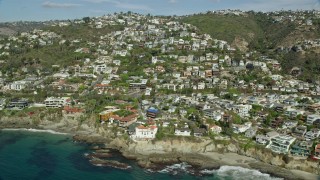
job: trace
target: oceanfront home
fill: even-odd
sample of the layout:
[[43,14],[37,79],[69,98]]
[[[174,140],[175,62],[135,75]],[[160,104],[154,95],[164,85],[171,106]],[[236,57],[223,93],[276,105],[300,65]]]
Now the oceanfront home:
[[197,137],[201,137],[205,135],[207,131],[205,130],[207,129],[201,128],[195,128],[194,131],[194,136]]
[[311,155],[312,142],[310,140],[309,142],[305,141],[297,141],[291,148],[291,152],[290,150],[291,155],[302,156],[306,157],[310,155]]
[[242,133],[246,132],[250,127],[251,129],[252,124],[251,122],[247,122],[243,124],[234,124],[232,125],[233,131],[234,133],[239,134],[237,133]]
[[282,153],[287,154],[291,145],[296,139],[297,138],[287,135],[281,135],[271,138],[269,144],[268,143],[267,148],[271,149],[274,152],[278,153]]
[[140,125],[135,128],[135,134],[131,136],[132,139],[137,140],[149,140],[154,139],[158,129],[157,126],[154,125],[150,126],[146,126]]
[[252,138],[256,135],[257,129],[257,127],[252,127],[250,128],[245,132],[245,136],[248,138]]
[[222,128],[220,126],[214,125],[209,128],[212,133],[216,134],[220,134],[222,132]]
[[320,133],[320,130],[318,128],[314,128],[312,129],[305,134],[305,139],[306,141],[310,141],[315,139],[319,137]]
[[178,128],[176,129],[175,130],[175,135],[178,136],[191,136],[191,130],[188,128]]
[[318,120],[320,120],[320,115],[316,114],[312,114],[307,116],[307,122],[306,120],[307,125],[313,125],[314,122]]
[[298,125],[300,126],[295,127],[292,132],[292,135],[297,138],[300,139],[304,139],[304,135],[305,135],[307,131],[307,127],[302,125]]
[[19,99],[14,99],[9,102],[7,106],[7,109],[12,110],[21,110],[29,106],[29,101],[26,99],[23,98]]
[[71,100],[69,97],[63,97],[59,98],[53,97],[48,97],[45,101],[45,105],[46,107],[57,108],[63,107],[70,104]]
[[279,133],[275,131],[271,131],[271,132],[266,133],[266,135],[257,135],[256,138],[256,142],[259,144],[266,145],[270,140],[272,138],[279,136]]

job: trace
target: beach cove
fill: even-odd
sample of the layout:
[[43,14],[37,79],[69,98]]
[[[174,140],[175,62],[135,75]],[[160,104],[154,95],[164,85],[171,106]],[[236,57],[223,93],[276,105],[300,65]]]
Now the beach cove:
[[192,166],[186,163],[179,163],[161,167],[162,168],[154,172],[150,169],[145,169],[141,168],[133,161],[128,160],[122,157],[120,153],[113,153],[113,159],[124,162],[130,165],[130,168],[125,170],[112,167],[100,167],[91,165],[85,155],[91,151],[91,145],[74,142],[70,134],[63,134],[52,131],[28,129],[6,129],[0,131],[0,156],[1,160],[0,167],[1,171],[0,176],[1,179],[87,179],[117,179],[121,176],[121,179],[174,179],[178,178],[187,179],[212,179],[229,178],[233,179],[239,176],[248,179],[262,179],[271,180],[280,178],[274,178],[267,174],[260,173],[259,171],[233,166],[223,166],[216,170],[205,170],[197,172]]

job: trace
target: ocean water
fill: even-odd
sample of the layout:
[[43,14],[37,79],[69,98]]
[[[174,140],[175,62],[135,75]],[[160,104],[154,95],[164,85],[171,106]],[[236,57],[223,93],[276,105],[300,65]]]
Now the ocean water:
[[91,164],[84,155],[91,152],[88,145],[74,142],[70,135],[62,134],[51,132],[11,130],[0,130],[0,180],[15,180],[42,179],[55,180],[59,179],[82,180],[117,180],[122,179],[127,180],[141,179],[145,180],[166,179],[216,179],[220,180],[224,179],[228,180],[235,179],[253,180],[260,179],[264,180],[277,179],[267,174],[260,173],[259,171],[247,169],[239,167],[227,166],[223,166],[217,170],[204,170],[195,174],[192,167],[186,163],[176,164],[164,167],[160,170],[154,171],[143,169],[137,166],[136,162],[127,160],[120,155],[114,155],[113,159],[129,164],[132,168],[125,170],[109,167],[98,167]]

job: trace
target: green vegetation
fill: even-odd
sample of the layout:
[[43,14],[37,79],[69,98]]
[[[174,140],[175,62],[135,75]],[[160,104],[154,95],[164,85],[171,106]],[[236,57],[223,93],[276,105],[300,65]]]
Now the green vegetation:
[[121,117],[125,117],[133,114],[133,112],[127,110],[121,109],[123,110],[116,111],[115,114]]
[[251,45],[251,47],[258,49],[256,50],[261,50],[265,52],[266,52],[267,49],[271,49],[277,47],[275,46],[280,44],[289,34],[295,30],[296,26],[293,22],[288,21],[281,23],[275,23],[273,19],[265,14],[261,13],[256,13],[251,17],[253,17],[258,26],[261,28],[264,33],[264,36],[260,37],[257,38]]
[[[305,54],[297,52],[291,51],[278,54],[274,50],[281,46],[292,46],[299,40],[301,41],[307,39],[318,39],[320,36],[319,30],[320,28],[319,21],[315,20],[315,28],[302,28],[295,22],[287,20],[280,23],[275,21],[271,16],[263,13],[248,12],[246,16],[224,15],[220,15],[209,13],[183,17],[181,21],[187,23],[191,24],[197,27],[201,33],[205,33],[210,34],[212,38],[217,39],[226,40],[231,44],[237,39],[241,38],[248,42],[248,48],[252,50],[256,50],[261,53],[268,54],[271,58],[279,59],[284,68],[283,69],[283,74],[288,74],[293,67],[301,67],[303,72],[302,76],[300,76],[300,79],[312,82],[315,80],[313,77],[320,74],[319,65],[319,53],[316,51],[311,51]],[[247,82],[256,77],[253,76],[247,76],[243,79]],[[241,41],[236,43],[241,45]]]
[[296,52],[288,52],[290,53],[281,54],[280,56],[282,65],[283,64],[284,72],[290,72],[290,70],[294,67],[300,67],[302,71],[302,76],[300,77],[302,80],[306,80],[309,82],[314,82],[315,80],[319,80],[320,70],[320,63],[318,59],[320,58],[320,57],[319,53],[317,53],[313,52],[304,54]]
[[191,24],[199,28],[201,33],[208,33],[214,38],[229,41],[227,42],[232,43],[236,37],[240,37],[245,39],[249,42],[255,38],[262,36],[263,32],[262,30],[256,22],[253,16],[243,17],[245,16],[240,16],[228,15],[226,16],[210,14],[198,14],[200,15],[188,16],[182,19],[183,22]]

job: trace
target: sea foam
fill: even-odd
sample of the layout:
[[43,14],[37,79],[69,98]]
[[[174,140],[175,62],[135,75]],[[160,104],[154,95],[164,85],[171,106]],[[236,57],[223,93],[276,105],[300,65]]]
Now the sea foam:
[[[235,166],[222,166],[217,170],[215,170],[211,172],[218,175],[221,177],[231,177],[236,180],[244,179],[249,180],[257,180],[255,179],[264,180],[282,180],[282,178],[278,178],[272,177],[268,174],[263,173],[257,170],[244,168],[243,167]],[[206,170],[208,171],[204,171],[204,173],[207,173],[211,171]]]
[[40,132],[53,134],[64,135],[68,135],[68,133],[65,133],[57,132],[53,130],[44,130],[40,129],[26,128],[16,128],[18,129],[10,128],[5,128],[7,129],[3,129],[1,130],[10,131],[21,131],[36,132]]
[[192,174],[195,173],[192,170],[192,166],[184,162],[183,162],[179,164],[174,164],[166,167],[163,169],[157,172],[162,173],[170,173],[174,175],[178,174],[180,172],[184,172]]

